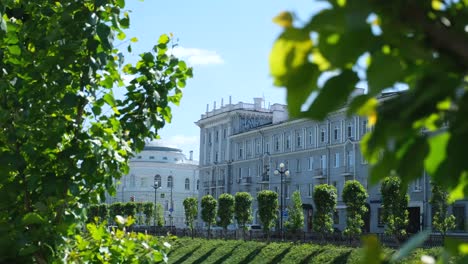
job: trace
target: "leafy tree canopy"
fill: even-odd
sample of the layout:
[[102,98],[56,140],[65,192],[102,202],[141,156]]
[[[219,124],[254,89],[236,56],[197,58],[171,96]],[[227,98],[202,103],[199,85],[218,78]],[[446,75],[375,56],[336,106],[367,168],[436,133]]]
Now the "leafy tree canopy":
[[[287,102],[291,116],[323,119],[329,113],[348,103],[348,114],[366,115],[375,129],[363,139],[362,148],[366,158],[372,163],[371,178],[374,183],[395,172],[403,180],[403,186],[422,175],[423,168],[450,191],[452,200],[468,197],[468,165],[463,158],[468,137],[466,118],[468,111],[467,75],[468,65],[468,35],[465,28],[468,23],[468,0],[456,1],[395,1],[327,0],[325,8],[305,22],[295,21],[294,15],[288,12],[281,13],[273,20],[285,29],[273,45],[270,58],[270,69],[275,85],[287,88]],[[405,87],[408,91],[378,101],[375,96],[399,85]],[[367,84],[367,94],[349,97],[359,82]],[[310,96],[316,96],[310,106],[303,105]],[[440,131],[440,133],[420,133],[423,128],[428,131]],[[440,130],[445,124],[449,124],[447,130]]]
[[263,229],[267,234],[273,226],[276,219],[277,219],[278,207],[278,194],[270,190],[264,190],[257,193],[258,209],[260,220],[263,226]]
[[[29,262],[33,259],[40,263],[49,262],[54,250],[65,235],[74,233],[85,218],[84,205],[104,201],[106,191],[115,195],[114,180],[128,172],[128,161],[133,153],[142,150],[146,139],[156,139],[158,130],[171,120],[171,104],[178,105],[187,79],[192,76],[192,70],[183,62],[168,54],[171,44],[171,37],[163,34],[151,51],[141,54],[136,64],[125,64],[124,55],[114,46],[115,41],[127,45],[128,52],[136,38],[127,38],[124,31],[130,24],[129,13],[124,10],[125,0],[76,1],[16,0],[0,1],[0,125],[2,129],[0,136],[0,194],[0,224],[2,231],[0,242],[0,262]],[[113,90],[117,87],[124,95],[123,99],[115,98]],[[123,73],[129,81],[124,83]]]
[[235,194],[235,216],[236,220],[240,227],[244,228],[245,229],[246,224],[250,222],[252,219],[252,203],[253,199],[250,193],[244,192],[239,192]]
[[226,230],[228,225],[232,223],[234,215],[235,204],[235,200],[233,195],[226,193],[224,193],[219,196],[218,201],[218,209],[217,214],[219,219],[218,221],[218,225],[222,227]]

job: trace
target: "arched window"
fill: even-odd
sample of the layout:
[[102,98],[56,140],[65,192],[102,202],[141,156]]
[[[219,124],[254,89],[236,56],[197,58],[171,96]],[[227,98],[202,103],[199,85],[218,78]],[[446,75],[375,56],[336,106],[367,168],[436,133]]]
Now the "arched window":
[[190,182],[188,178],[186,178],[185,181],[185,190],[190,190]]
[[168,176],[167,185],[168,188],[172,188],[173,186],[173,177],[172,176]]
[[162,185],[161,177],[158,173],[157,175],[155,175],[154,179],[154,183],[157,184],[158,187],[161,187]]

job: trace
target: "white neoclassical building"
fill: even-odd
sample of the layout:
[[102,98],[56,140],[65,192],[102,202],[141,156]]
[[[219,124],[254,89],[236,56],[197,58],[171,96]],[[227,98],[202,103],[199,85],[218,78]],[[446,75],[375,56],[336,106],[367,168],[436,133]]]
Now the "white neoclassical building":
[[[162,205],[164,211],[165,221],[165,225],[173,225],[177,227],[185,227],[185,220],[183,204],[183,200],[187,197],[198,197],[199,182],[198,177],[198,162],[193,160],[193,155],[191,151],[189,159],[184,155],[180,149],[165,146],[158,142],[151,142],[146,144],[144,150],[131,159],[129,174],[123,177],[117,187],[117,192],[115,197],[108,199],[108,203],[119,202],[128,202],[132,200],[136,202],[156,202]],[[158,185],[156,192],[154,187],[155,183]]]

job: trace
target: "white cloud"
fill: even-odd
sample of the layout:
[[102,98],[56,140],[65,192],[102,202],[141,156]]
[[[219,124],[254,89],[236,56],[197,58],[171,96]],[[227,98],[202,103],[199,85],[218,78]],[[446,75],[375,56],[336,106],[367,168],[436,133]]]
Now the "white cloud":
[[173,55],[179,58],[186,60],[188,64],[193,65],[211,65],[224,64],[224,61],[220,55],[215,51],[201,49],[193,48],[186,48],[178,46],[173,49]]

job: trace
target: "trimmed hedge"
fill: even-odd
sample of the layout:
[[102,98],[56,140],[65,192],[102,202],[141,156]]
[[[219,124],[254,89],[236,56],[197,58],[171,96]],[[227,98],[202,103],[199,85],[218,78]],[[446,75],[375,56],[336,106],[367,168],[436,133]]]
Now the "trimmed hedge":
[[[354,248],[341,246],[327,245],[322,246],[308,243],[294,243],[290,242],[274,243],[234,240],[208,240],[200,239],[181,238],[171,243],[173,246],[169,255],[169,263],[232,263],[320,263],[332,263],[336,264],[345,263],[360,263],[362,251],[360,248]],[[440,252],[440,248],[433,248],[429,249],[418,249],[401,263],[419,263],[421,255],[436,255]],[[389,255],[392,251],[387,249]]]

